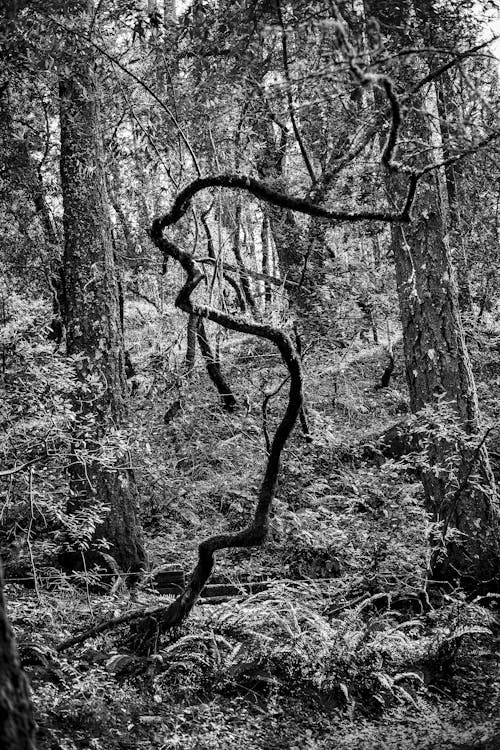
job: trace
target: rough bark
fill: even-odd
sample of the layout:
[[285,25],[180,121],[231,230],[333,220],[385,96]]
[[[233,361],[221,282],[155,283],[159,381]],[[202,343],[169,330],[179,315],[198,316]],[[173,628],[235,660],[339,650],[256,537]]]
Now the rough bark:
[[[79,441],[89,450],[99,452],[99,442],[112,427],[124,425],[127,415],[127,393],[124,346],[120,322],[118,285],[113,253],[98,100],[98,87],[91,68],[92,62],[84,50],[74,48],[71,75],[60,80],[61,172],[64,215],[64,271],[67,295],[67,348],[70,355],[80,355],[77,365],[82,382],[92,382],[92,396],[80,403],[80,422],[76,429],[75,444]],[[106,469],[91,459],[87,465],[77,465],[73,474],[70,510],[99,503],[108,505],[110,509],[97,536],[106,538],[111,545],[111,553],[123,570],[139,569],[144,559],[136,513],[136,493],[132,469]],[[127,463],[126,456],[119,456],[119,464]]]
[[[462,232],[462,220],[460,206],[459,187],[461,168],[460,164],[447,163],[444,168],[448,202],[448,223],[450,236],[452,243],[451,251],[457,273],[458,292],[460,308],[463,313],[472,313],[472,302],[469,261]],[[450,74],[447,70],[436,84],[437,106],[439,116],[443,155],[443,159],[446,163],[452,155],[448,122],[448,111],[452,94]]]
[[[450,248],[456,271],[460,308],[463,313],[472,312],[472,303],[468,257],[461,229],[462,222],[459,189],[461,179],[462,165],[449,162],[454,153],[450,125],[457,116],[460,104],[453,92],[453,68],[448,68],[434,81],[437,113],[439,117],[439,131],[444,165],[444,189],[447,201],[447,213],[446,218],[450,239]],[[457,33],[457,29],[450,30],[449,23],[443,20],[434,0],[415,0],[414,5],[419,31],[425,44],[431,51],[428,56],[429,64],[434,68],[447,63],[449,56],[437,55],[435,49],[453,46]]]
[[[429,171],[421,176],[413,208],[414,220],[407,226],[392,224],[391,228],[404,347],[411,409],[414,413],[431,404],[448,403],[454,412],[459,427],[471,435],[477,434],[479,427],[479,412],[475,385],[461,321],[457,288],[448,245],[436,171]],[[427,506],[434,520],[440,522],[443,534],[435,548],[432,563],[434,576],[450,578],[472,586],[500,576],[500,559],[498,545],[499,517],[497,495],[486,449],[477,438],[477,448],[463,446],[459,457],[450,442],[437,437],[429,453],[430,466],[422,474]],[[384,0],[366,2],[367,14],[376,17],[384,34],[389,32],[392,43],[415,42],[402,33],[409,28],[410,2],[403,3],[396,9]],[[404,126],[404,138],[421,152],[424,144],[432,146],[432,136],[422,88],[413,99]],[[386,186],[390,197],[397,201],[406,190],[407,178],[387,163]],[[409,61],[400,67],[401,82],[407,84],[422,73]],[[445,467],[459,460],[456,482],[451,485]],[[443,535],[453,527],[460,535],[451,540]],[[414,167],[423,167],[417,154],[413,160]]]
[[35,726],[28,684],[20,666],[14,636],[8,618],[3,590],[3,576],[0,562],[0,749],[5,750],[35,750]]

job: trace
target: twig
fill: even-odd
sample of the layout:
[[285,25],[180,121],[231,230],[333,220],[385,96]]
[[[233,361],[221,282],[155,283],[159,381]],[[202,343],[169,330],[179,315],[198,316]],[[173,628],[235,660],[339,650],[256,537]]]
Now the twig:
[[[107,52],[106,50],[91,39],[87,37],[87,41],[101,54],[112,63],[125,73],[143,88],[156,102],[166,113],[177,129],[190,155],[197,174],[201,176],[201,172],[197,158],[188,139],[176,117],[160,98],[156,95],[152,88],[125,66],[116,58]],[[80,31],[73,29],[59,22],[53,16],[46,16],[54,25],[68,33],[78,37],[80,36]]]
[[41,601],[36,569],[31,542],[31,534],[34,517],[33,488],[33,469],[30,468],[29,473],[29,495],[30,517],[27,533],[27,543],[30,559],[30,563],[32,568],[36,595],[39,602]]

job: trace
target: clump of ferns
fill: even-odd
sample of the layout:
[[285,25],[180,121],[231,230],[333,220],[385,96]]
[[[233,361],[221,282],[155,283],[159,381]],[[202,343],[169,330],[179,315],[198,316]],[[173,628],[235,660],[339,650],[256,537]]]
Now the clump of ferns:
[[424,668],[429,665],[434,673],[451,673],[455,665],[462,661],[475,662],[478,657],[489,656],[496,658],[494,639],[500,629],[500,620],[497,613],[488,608],[487,603],[499,597],[495,594],[479,597],[474,602],[468,602],[463,598],[448,596],[443,606],[428,613],[426,620],[431,629],[428,648],[421,660]]
[[216,682],[218,673],[223,663],[223,652],[231,649],[231,644],[219,635],[212,631],[208,633],[186,634],[160,652],[159,656],[164,666],[154,681],[156,689],[164,692],[181,694],[187,697],[202,692],[210,685]]
[[[223,606],[211,616],[211,623],[219,650],[218,687],[232,685],[255,690],[273,687],[281,692],[294,691],[301,688],[331,697],[341,706],[352,707],[357,704],[366,708],[382,708],[396,701],[415,700],[401,684],[404,680],[421,682],[419,676],[398,672],[394,652],[411,651],[411,637],[396,629],[384,633],[370,631],[360,617],[355,614],[348,619],[328,621],[314,606],[314,602],[294,599],[290,591],[276,586],[273,590],[254,595],[236,605],[232,603]],[[307,584],[303,584],[302,591],[306,592]]]
[[345,710],[378,713],[397,703],[420,704],[427,694],[427,686],[445,660],[453,659],[462,643],[467,642],[469,648],[481,648],[485,638],[491,638],[495,617],[479,604],[453,603],[441,610],[400,622],[388,612],[368,618],[362,606],[347,608],[336,618],[329,618],[320,613],[325,602],[308,582],[296,583],[292,586],[279,585],[238,602],[231,601],[202,613],[190,629],[159,652],[161,665],[154,680],[156,688],[163,693],[175,691],[185,694],[209,694],[219,690],[254,691],[268,695],[303,690],[309,695],[326,698]]

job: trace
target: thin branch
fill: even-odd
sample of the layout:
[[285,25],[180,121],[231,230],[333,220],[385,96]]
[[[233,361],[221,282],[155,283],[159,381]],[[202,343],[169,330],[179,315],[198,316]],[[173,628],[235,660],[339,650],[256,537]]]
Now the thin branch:
[[[112,63],[125,73],[143,88],[156,102],[168,116],[177,129],[190,155],[197,174],[201,176],[201,172],[198,161],[190,143],[179,122],[172,112],[156,94],[151,87],[147,84],[138,76],[125,66],[116,58],[110,54],[102,47],[95,42],[90,37],[86,40],[101,54]],[[72,29],[56,20],[50,15],[46,17],[55,25],[66,32],[80,38],[81,34],[78,30]]]
[[398,98],[395,93],[392,82],[385,77],[380,80],[390,104],[391,110],[391,124],[387,140],[382,152],[381,159],[383,165],[391,171],[397,171],[400,165],[393,161],[396,151],[398,136],[402,121],[400,105]]
[[288,60],[287,42],[286,31],[283,19],[280,0],[276,0],[276,6],[279,23],[281,28],[282,58],[286,82],[287,82],[286,92],[289,114],[292,125],[293,131],[308,173],[313,184],[316,182],[316,176],[296,120],[292,92],[292,84]]
[[[270,283],[276,286],[294,287],[298,286],[298,283],[287,279],[281,279],[278,277],[255,271],[251,269],[246,268],[240,272],[252,278]],[[238,272],[238,268],[232,264],[223,261],[221,264],[224,270],[230,271],[236,273]],[[211,257],[207,257],[205,258],[196,258],[196,261],[202,264],[215,264],[217,261]]]
[[430,72],[425,76],[408,92],[403,95],[402,99],[409,98],[419,91],[422,87],[439,77],[448,70],[453,67],[459,62],[473,55],[478,51],[496,41],[500,38],[500,35],[495,35],[486,41],[481,43],[470,49],[460,53],[458,53],[450,60],[434,70]]
[[417,180],[425,174],[431,171],[454,164],[467,157],[475,154],[483,148],[496,140],[500,138],[500,130],[495,130],[483,139],[467,149],[456,155],[440,162],[431,163],[425,166],[413,175]]
[[13,475],[22,471],[32,464],[44,458],[43,456],[37,456],[29,461],[22,464],[16,467],[12,467],[12,468],[0,471],[0,477],[9,477]]
[[[242,291],[238,283],[228,272],[229,269],[238,274],[237,269],[233,266],[230,267],[220,259],[217,259],[214,247],[213,237],[207,219],[207,217],[212,207],[212,204],[207,210],[202,213],[200,218],[204,229],[207,240],[207,251],[210,257],[205,261],[211,263],[217,268],[221,268],[223,277],[234,290],[240,308],[243,313],[246,309],[246,302]],[[201,259],[200,262],[206,262]]]

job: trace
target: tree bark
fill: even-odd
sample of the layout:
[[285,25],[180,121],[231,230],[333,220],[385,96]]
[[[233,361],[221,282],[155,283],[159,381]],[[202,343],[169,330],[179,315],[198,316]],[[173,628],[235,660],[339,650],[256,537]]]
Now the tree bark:
[[[124,346],[120,322],[118,285],[113,253],[108,201],[104,169],[104,158],[98,101],[99,91],[92,69],[92,59],[83,49],[75,48],[73,52],[71,75],[60,80],[61,174],[64,215],[64,272],[67,295],[67,350],[70,355],[79,355],[77,366],[81,380],[91,387],[91,395],[80,403],[80,421],[76,429],[75,440],[91,451],[99,452],[100,442],[111,429],[123,425],[127,417],[127,393]],[[105,537],[118,564],[123,570],[138,570],[144,560],[136,511],[136,491],[132,469],[106,468],[96,460],[90,460],[86,466],[79,463],[73,472],[71,510],[94,506],[98,503],[109,506],[109,511],[95,538]],[[120,449],[119,464],[128,463],[126,455]]]
[[3,591],[3,576],[0,562],[0,749],[5,750],[35,750],[35,725],[27,680],[21,669],[18,656],[13,633],[8,619]]
[[[429,405],[449,404],[461,429],[473,437],[479,431],[479,412],[475,385],[460,314],[457,286],[446,237],[446,225],[441,206],[437,174],[434,170],[421,178],[413,210],[413,221],[407,226],[391,224],[392,248],[394,256],[411,410],[415,413]],[[500,576],[500,559],[498,542],[499,522],[498,498],[486,448],[480,444],[479,437],[475,449],[468,443],[460,446],[439,437],[437,424],[435,438],[428,450],[429,466],[422,474],[427,506],[434,520],[440,522],[442,535],[434,551],[432,563],[434,576],[460,581],[473,587]],[[403,136],[407,143],[414,143],[421,154],[425,143],[432,154],[432,135],[423,97],[420,93],[412,102],[413,110],[408,110]],[[408,29],[411,7],[407,1],[396,8],[383,0],[374,0],[366,3],[368,14],[378,19],[381,29]],[[387,170],[386,185],[390,199],[399,200],[406,190],[407,177],[396,171]],[[403,82],[412,80],[421,73],[408,62],[403,67],[401,77]],[[416,42],[391,31],[391,44]],[[457,465],[456,478],[451,483],[447,466]],[[450,538],[444,534],[453,528],[459,533]],[[414,156],[414,163],[418,168],[421,156]]]

